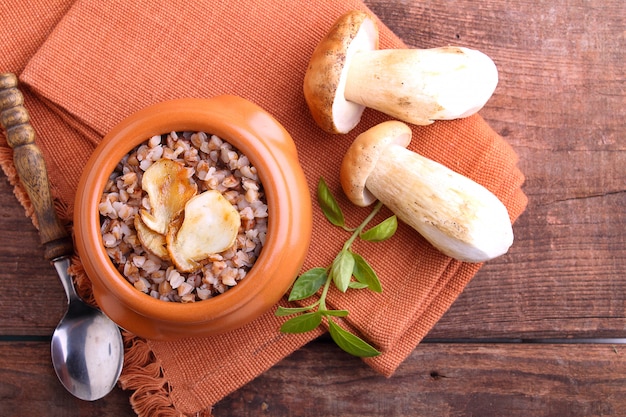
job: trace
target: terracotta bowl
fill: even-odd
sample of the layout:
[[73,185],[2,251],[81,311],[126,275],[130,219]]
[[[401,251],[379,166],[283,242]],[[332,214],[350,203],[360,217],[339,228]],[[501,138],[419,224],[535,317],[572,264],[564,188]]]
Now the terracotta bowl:
[[[312,210],[310,196],[304,174],[299,164],[295,146],[289,134],[272,116],[251,102],[235,96],[221,96],[209,99],[182,99],[164,102],[146,108],[132,115],[115,127],[101,142],[86,165],[77,190],[74,219],[76,248],[87,275],[92,282],[94,296],[100,308],[121,327],[139,336],[163,340],[197,336],[208,336],[236,329],[253,320],[269,310],[286,292],[300,271],[308,249],[312,231]],[[117,270],[105,251],[100,230],[101,223],[98,207],[107,179],[123,156],[136,146],[154,135],[165,134],[172,131],[201,131],[217,135],[239,149],[256,167],[265,191],[268,207],[268,229],[265,243],[260,255],[245,278],[225,293],[206,300],[186,304],[159,300],[137,290]]]

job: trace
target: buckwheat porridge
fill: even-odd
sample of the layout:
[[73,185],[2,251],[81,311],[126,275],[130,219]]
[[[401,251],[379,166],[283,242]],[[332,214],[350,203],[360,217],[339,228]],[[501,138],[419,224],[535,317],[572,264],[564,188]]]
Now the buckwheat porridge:
[[227,291],[244,278],[260,254],[266,236],[268,211],[265,196],[256,169],[244,155],[227,142],[214,135],[208,135],[203,132],[172,132],[168,134],[150,138],[129,152],[117,166],[107,182],[99,205],[103,243],[109,256],[119,271],[136,289],[161,300],[187,303],[207,299]]

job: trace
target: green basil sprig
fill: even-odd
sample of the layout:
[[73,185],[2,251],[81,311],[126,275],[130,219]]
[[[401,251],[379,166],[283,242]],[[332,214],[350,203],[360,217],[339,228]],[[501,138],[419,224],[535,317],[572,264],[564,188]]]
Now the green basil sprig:
[[279,306],[275,314],[279,316],[297,315],[281,325],[280,330],[285,333],[303,333],[313,330],[322,324],[322,319],[326,319],[332,340],[343,350],[353,355],[361,357],[370,357],[380,355],[379,351],[362,339],[339,326],[332,317],[345,317],[350,313],[346,310],[327,309],[326,299],[331,283],[341,292],[345,292],[349,289],[368,289],[378,293],[382,292],[382,286],[375,271],[363,257],[352,250],[352,245],[357,238],[371,242],[380,242],[392,237],[397,228],[397,219],[395,215],[388,218],[366,231],[364,229],[382,208],[382,203],[378,202],[372,211],[359,226],[353,229],[346,227],[344,214],[323,178],[320,178],[317,189],[317,200],[324,215],[330,223],[352,233],[329,267],[314,267],[301,274],[295,282],[289,295],[288,301],[302,300],[313,296],[321,289],[320,297],[312,304],[302,307],[290,308]]

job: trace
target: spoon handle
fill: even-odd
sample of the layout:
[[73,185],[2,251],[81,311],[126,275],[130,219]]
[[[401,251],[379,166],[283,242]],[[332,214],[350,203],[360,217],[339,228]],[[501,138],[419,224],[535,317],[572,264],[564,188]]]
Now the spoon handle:
[[15,167],[32,203],[37,220],[41,242],[44,247],[44,257],[50,261],[73,254],[73,248],[71,238],[61,223],[56,213],[51,195],[46,167],[42,152],[35,142],[35,131],[31,125],[28,112],[24,106],[24,97],[17,87],[18,81],[16,75],[9,73],[0,74],[0,122],[5,130],[8,144],[14,150],[13,157]]

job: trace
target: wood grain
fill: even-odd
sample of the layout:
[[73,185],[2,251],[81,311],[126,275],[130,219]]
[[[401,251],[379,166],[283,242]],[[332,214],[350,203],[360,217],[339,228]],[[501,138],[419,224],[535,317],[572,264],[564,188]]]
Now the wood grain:
[[[215,416],[306,416],[310,415],[381,416],[439,415],[444,416],[624,416],[626,364],[623,345],[479,343],[487,338],[523,339],[527,338],[626,337],[626,279],[626,142],[626,71],[624,49],[626,42],[626,3],[620,0],[593,2],[582,0],[495,1],[365,0],[372,10],[411,47],[431,47],[454,44],[480,49],[492,57],[500,70],[500,84],[481,114],[518,152],[530,205],[514,226],[516,242],[508,254],[486,264],[431,332],[428,339],[446,343],[422,343],[389,380],[375,374],[359,360],[343,354],[325,338],[311,343],[217,404]],[[47,338],[66,309],[63,291],[52,267],[44,259],[37,233],[12,194],[12,188],[5,179],[0,180],[0,340],[0,416],[132,415],[125,393],[118,390],[101,402],[76,402],[57,384],[50,362]]]
[[107,396],[99,401],[87,402],[77,399],[67,392],[58,380],[50,363],[50,342],[17,342],[1,341],[0,347],[0,413],[3,417],[36,416],[59,417],[64,416],[129,416],[134,415],[128,401],[128,394],[120,389],[116,389]]
[[[268,415],[275,416],[301,416],[340,415],[344,417],[387,416],[526,416],[621,416],[626,403],[624,377],[615,376],[626,371],[623,348],[611,346],[464,344],[422,344],[413,353],[408,361],[390,381],[361,366],[359,360],[337,351],[331,344],[319,341],[300,350],[218,404],[214,410],[215,417]],[[298,368],[298,380],[292,378],[294,368]]]
[[[626,405],[626,350],[620,346],[594,345],[423,344],[416,349],[407,362],[391,380],[376,374],[357,359],[342,352],[325,337],[298,351],[217,404],[213,411],[214,417],[245,416],[341,416],[345,417],[434,415],[441,416],[499,415],[505,409],[507,416],[567,416],[571,417],[604,416],[621,416]],[[0,342],[0,412],[4,417],[44,415],[48,417],[77,416],[133,416],[125,392],[117,389],[100,401],[88,403],[75,399],[61,387],[47,361],[49,346],[43,342]]]
[[40,242],[38,233],[13,194],[11,186],[5,178],[1,178],[0,183],[0,251],[0,296],[0,335],[14,336],[19,335],[51,335],[65,311],[67,303],[64,291],[54,268],[44,257],[44,252]]

